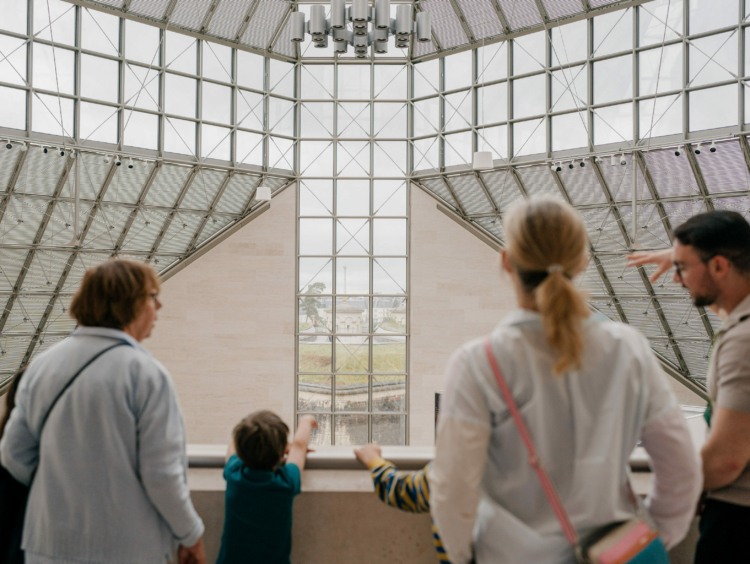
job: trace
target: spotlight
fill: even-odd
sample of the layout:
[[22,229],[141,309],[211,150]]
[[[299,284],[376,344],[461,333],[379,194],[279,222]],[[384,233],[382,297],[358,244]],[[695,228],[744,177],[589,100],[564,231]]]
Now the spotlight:
[[712,141],[709,149],[710,151],[710,152],[714,153],[717,151],[716,142],[714,141]]
[[603,159],[601,157],[597,156],[596,156],[594,160],[595,163],[599,164],[603,162]]
[[561,172],[562,170],[562,163],[563,162],[559,161],[557,166],[555,170],[557,171],[555,172]]
[[622,166],[626,166],[627,164],[626,157],[625,159],[624,152],[621,156],[620,161],[620,163]]
[[585,167],[585,161],[582,159],[580,163],[579,164],[579,165],[581,168]]
[[616,155],[612,154],[610,158],[610,162],[611,166],[616,166]]
[[65,155],[65,151],[63,147],[62,149],[58,147],[57,150],[59,152],[59,156],[62,157],[66,156]]
[[556,167],[554,163],[553,164],[552,162],[550,167],[551,171],[555,172],[556,171]]
[[144,169],[148,168],[148,162],[144,160],[143,162],[142,160],[142,166]]
[[571,161],[568,166],[569,169],[573,169],[574,167],[574,161]]
[[48,149],[46,147],[42,146],[40,146],[40,152],[44,153],[42,154],[46,154],[48,153]]
[[131,157],[130,159],[129,157],[128,162],[128,167],[129,169],[133,169],[134,168],[134,164]]
[[21,146],[21,150],[22,152],[26,152],[28,149],[28,145],[25,143],[24,142]]
[[6,149],[10,150],[14,147],[13,146],[10,141],[11,140],[7,140],[6,143]]
[[678,157],[681,156],[682,152],[680,148],[676,148],[674,155]]
[[110,156],[109,154],[105,154],[103,159],[105,163],[109,163],[110,161]]
[[697,155],[701,154],[701,143],[698,143],[694,151],[696,155]]
[[119,156],[115,156],[115,165],[119,167],[122,164]]

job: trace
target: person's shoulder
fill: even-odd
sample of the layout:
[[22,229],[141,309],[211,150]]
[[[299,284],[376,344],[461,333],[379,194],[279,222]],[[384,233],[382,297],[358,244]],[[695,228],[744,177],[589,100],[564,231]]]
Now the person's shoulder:
[[224,469],[224,478],[228,481],[232,480],[241,479],[241,475],[243,463],[236,454],[234,454],[226,461]]
[[301,472],[298,466],[293,463],[285,463],[274,471],[275,480],[285,488],[288,488],[292,490],[298,490],[301,479]]

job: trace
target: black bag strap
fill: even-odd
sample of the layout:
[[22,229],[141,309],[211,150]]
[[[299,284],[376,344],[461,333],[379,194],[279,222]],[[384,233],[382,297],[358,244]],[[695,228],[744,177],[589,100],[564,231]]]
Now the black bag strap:
[[84,370],[97,359],[105,353],[117,347],[125,345],[132,346],[126,341],[120,340],[115,344],[110,346],[100,351],[87,361],[70,379],[57,395],[47,411],[47,412],[42,421],[39,432],[40,441],[43,429],[50,414],[61,397]]

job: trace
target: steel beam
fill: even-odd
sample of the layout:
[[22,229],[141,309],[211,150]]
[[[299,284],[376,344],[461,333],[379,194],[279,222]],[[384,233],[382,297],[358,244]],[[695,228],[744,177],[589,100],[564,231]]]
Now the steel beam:
[[[51,201],[48,202],[46,210],[35,236],[32,245],[38,245],[41,241],[52,216],[56,205],[56,201],[63,189],[73,165],[75,159],[70,154],[67,158],[60,176],[53,192]],[[0,318],[0,334],[2,333],[18,295],[21,291],[26,276],[31,266],[37,250],[33,246],[28,252],[13,289],[13,293],[9,297],[6,303],[5,308]]]
[[208,26],[215,13],[217,8],[221,1],[222,0],[212,0],[210,5],[204,17],[199,29],[199,33],[205,33]]
[[683,150],[686,156],[700,193],[703,198],[707,211],[714,211],[714,205],[710,195],[697,159],[690,144],[683,145]]
[[458,18],[460,22],[464,32],[469,42],[473,43],[477,41],[470,27],[463,11],[458,1],[456,0],[449,0],[452,7]]
[[163,16],[162,19],[165,23],[168,23],[170,19],[178,1],[179,0],[170,0],[169,3],[166,8]]
[[226,188],[233,177],[234,174],[231,170],[225,177],[210,204],[209,208],[204,215],[187,248],[186,254],[188,254],[195,250],[199,238],[216,206],[217,206]]
[[535,0],[535,2],[541,18],[545,25],[549,23],[550,19],[546,9],[542,1],[543,0]]
[[22,170],[29,151],[28,149],[21,152],[16,162],[12,173],[6,188],[6,193],[0,200],[0,223],[2,223],[5,212],[15,190],[17,182]]
[[272,35],[268,45],[265,46],[266,50],[273,51],[273,46],[275,45],[284,29],[289,18],[293,10],[293,6],[290,6],[282,18],[276,29]]
[[467,215],[465,210],[457,196],[453,188],[446,177],[442,177],[441,179],[447,189],[456,203],[456,205],[460,214],[463,219],[467,219]]
[[163,165],[162,161],[157,161],[146,180],[142,188],[135,206],[132,210],[118,239],[111,254],[113,257],[117,255],[121,249],[130,230],[138,214],[144,207],[145,200],[152,185]]
[[497,15],[506,34],[510,33],[511,29],[509,21],[504,13],[503,9],[499,4],[498,0],[490,0],[490,4],[491,3]]
[[479,184],[492,207],[496,217],[500,217],[501,215],[500,209],[492,196],[484,180],[481,176],[482,175],[475,170],[473,174]]
[[747,168],[750,174],[750,146],[745,135],[739,135],[738,138],[739,143],[742,150],[743,157]]
[[172,209],[165,220],[161,230],[146,258],[146,262],[151,262],[171,224],[173,219],[192,184],[195,178],[199,172],[200,168],[196,165],[188,175],[184,184]]
[[238,42],[244,34],[253,16],[259,5],[261,0],[255,0],[250,6],[247,11],[237,32],[235,36],[234,40]]

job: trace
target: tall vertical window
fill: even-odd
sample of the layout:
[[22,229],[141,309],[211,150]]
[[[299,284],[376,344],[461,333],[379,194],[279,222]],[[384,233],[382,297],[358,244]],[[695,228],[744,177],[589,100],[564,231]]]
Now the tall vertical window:
[[302,64],[301,75],[299,218],[298,228],[297,415],[314,414],[320,424],[313,441],[317,444],[407,444],[408,322],[407,293],[408,226],[407,155],[407,67],[402,64],[336,64]]

